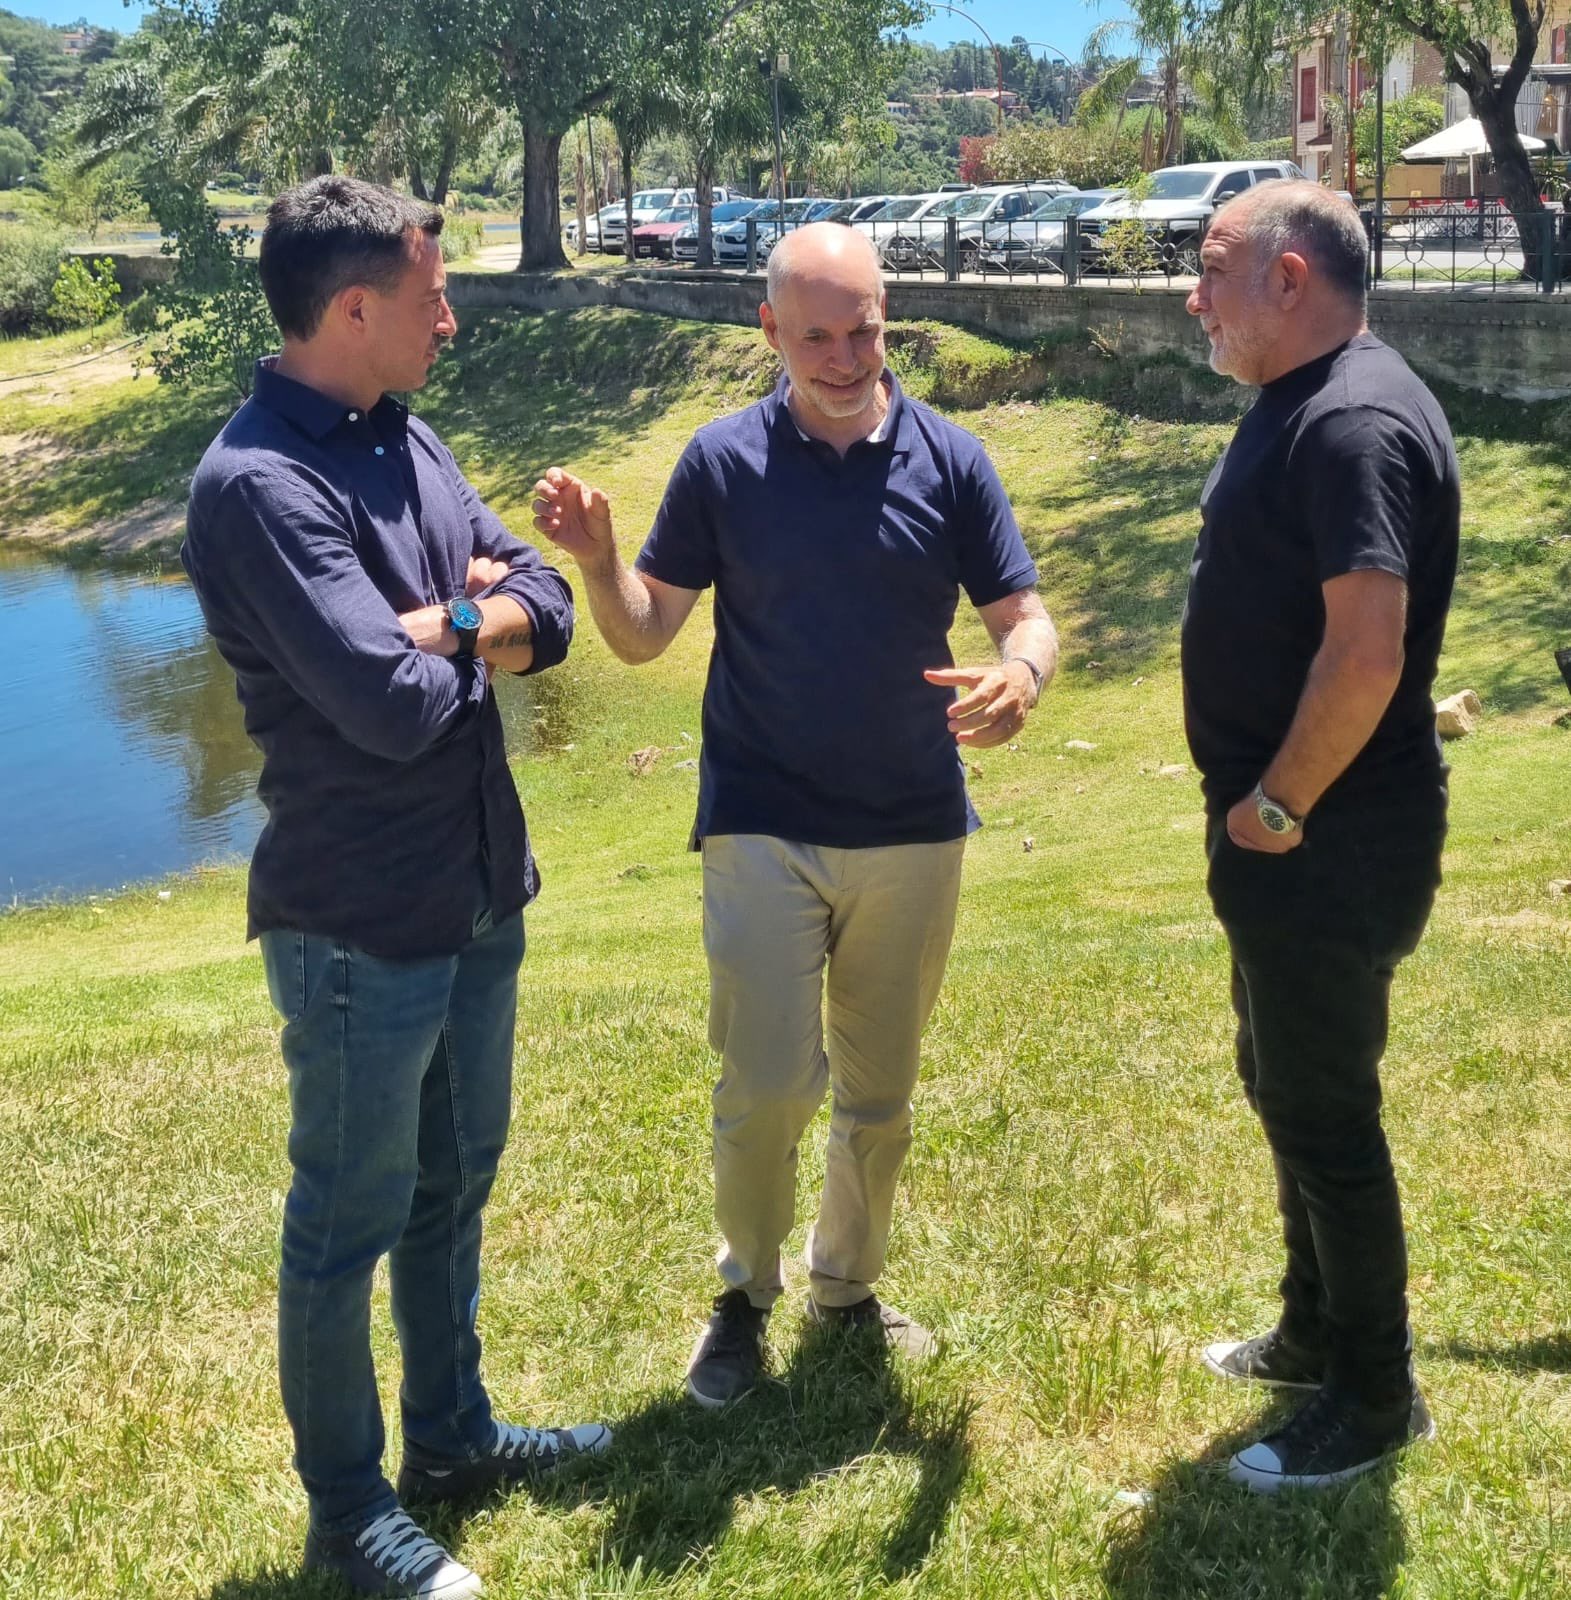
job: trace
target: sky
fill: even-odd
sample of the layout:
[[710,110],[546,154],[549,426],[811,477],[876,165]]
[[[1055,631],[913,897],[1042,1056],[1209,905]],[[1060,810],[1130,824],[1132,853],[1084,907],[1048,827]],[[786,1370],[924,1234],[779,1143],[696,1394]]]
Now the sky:
[[[1095,7],[1082,0],[957,0],[995,41],[1004,43],[1017,34],[1077,58],[1086,35],[1102,21],[1127,15],[1127,6],[1116,0]],[[84,17],[89,23],[125,32],[134,31],[142,7],[138,0],[128,6],[120,0],[5,0],[5,9],[54,24],[70,23]],[[985,43],[982,32],[964,18],[939,11],[914,36],[939,46],[962,39]]]

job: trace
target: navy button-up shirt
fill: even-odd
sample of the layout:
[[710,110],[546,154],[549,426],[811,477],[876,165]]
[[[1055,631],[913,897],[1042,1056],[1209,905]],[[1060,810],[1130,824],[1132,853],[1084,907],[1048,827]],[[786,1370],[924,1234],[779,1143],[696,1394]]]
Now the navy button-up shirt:
[[421,653],[398,620],[399,615],[464,593],[468,563],[475,555],[509,562],[512,572],[489,592],[510,595],[529,613],[533,631],[533,672],[563,660],[572,636],[573,610],[570,586],[486,507],[433,432],[390,396],[363,413],[280,375],[264,360],[253,392],[205,453],[192,482],[182,558],[218,647],[235,672],[247,731],[264,756],[258,790],[268,817],[254,855],[249,886],[249,934],[285,929],[333,937],[389,959],[453,954],[467,941],[484,894],[497,921],[521,909],[539,888],[519,799],[506,761],[501,720],[484,670],[471,660]]

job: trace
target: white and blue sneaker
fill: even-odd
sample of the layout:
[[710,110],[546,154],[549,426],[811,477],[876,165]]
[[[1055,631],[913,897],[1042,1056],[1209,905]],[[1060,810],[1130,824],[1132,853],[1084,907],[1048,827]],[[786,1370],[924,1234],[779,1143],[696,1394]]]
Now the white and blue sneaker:
[[612,1442],[612,1429],[600,1423],[548,1429],[529,1428],[498,1421],[493,1445],[474,1460],[431,1461],[407,1452],[397,1480],[398,1497],[407,1507],[468,1500],[495,1489],[545,1477],[573,1458],[603,1454]]
[[337,1574],[358,1595],[396,1597],[400,1600],[477,1600],[483,1593],[479,1577],[452,1557],[439,1543],[427,1536],[400,1506],[375,1519],[357,1531],[331,1537],[308,1532],[303,1563],[307,1571],[327,1571]]

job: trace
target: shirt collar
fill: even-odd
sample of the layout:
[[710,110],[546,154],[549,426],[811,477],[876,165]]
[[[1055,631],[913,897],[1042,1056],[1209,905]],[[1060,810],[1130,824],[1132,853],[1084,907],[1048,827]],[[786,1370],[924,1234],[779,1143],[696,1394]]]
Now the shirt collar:
[[[889,403],[885,415],[873,432],[855,444],[882,445],[892,440],[895,451],[909,452],[909,432],[907,408],[899,382],[893,371],[886,366],[880,380],[887,385]],[[823,443],[802,430],[790,412],[788,401],[790,389],[788,377],[782,374],[769,404],[775,408],[775,426],[787,426],[801,440],[809,444]]]
[[262,405],[284,418],[314,441],[320,441],[341,425],[364,425],[368,417],[382,435],[400,439],[407,429],[408,407],[385,393],[369,413],[362,413],[311,387],[276,371],[277,355],[264,357],[256,363],[253,396]]

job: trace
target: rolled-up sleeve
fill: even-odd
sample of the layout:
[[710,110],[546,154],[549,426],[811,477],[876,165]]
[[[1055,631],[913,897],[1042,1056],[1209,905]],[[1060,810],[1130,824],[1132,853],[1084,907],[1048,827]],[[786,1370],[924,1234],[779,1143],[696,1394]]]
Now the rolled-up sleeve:
[[539,551],[511,533],[463,475],[448,452],[449,469],[459,491],[474,537],[473,554],[510,563],[510,575],[491,587],[489,593],[506,595],[519,603],[530,617],[533,657],[528,673],[540,672],[565,660],[573,637],[575,617],[572,589],[562,574],[544,561]]
[[420,652],[389,603],[370,580],[356,552],[350,528],[329,498],[314,491],[308,477],[252,468],[227,479],[207,506],[192,509],[207,537],[186,543],[222,553],[192,573],[205,606],[218,606],[243,625],[246,635],[290,686],[357,748],[395,762],[415,759],[483,703],[488,690],[487,676],[469,659]]

